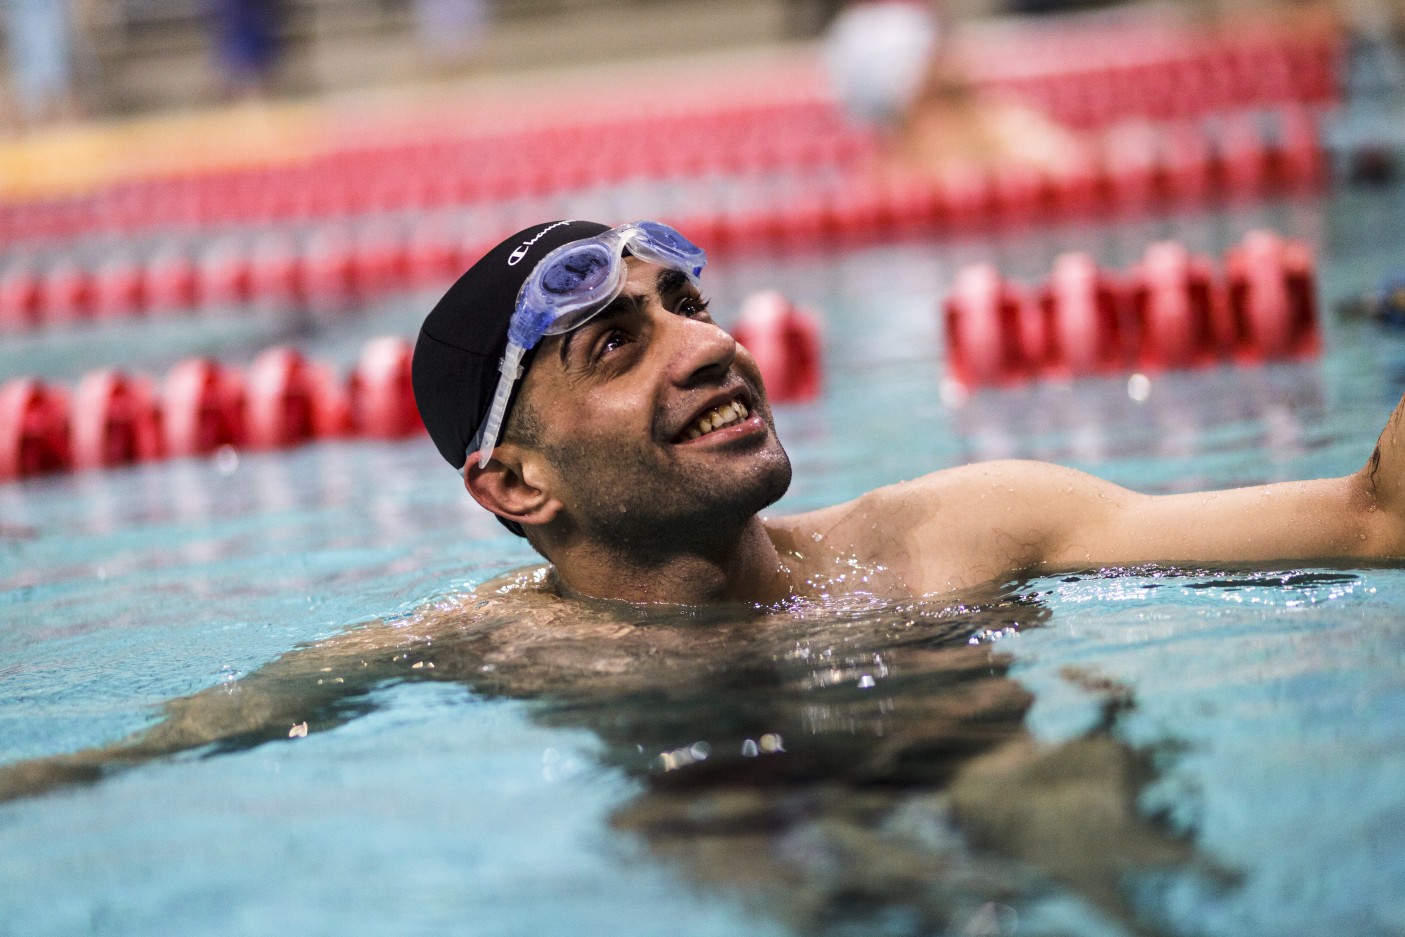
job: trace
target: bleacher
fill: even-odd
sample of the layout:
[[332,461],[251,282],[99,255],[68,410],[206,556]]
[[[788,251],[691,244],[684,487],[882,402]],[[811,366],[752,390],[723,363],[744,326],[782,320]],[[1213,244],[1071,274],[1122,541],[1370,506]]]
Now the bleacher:
[[[478,73],[526,70],[771,43],[815,34],[828,16],[833,0],[490,0],[483,39],[456,52],[426,46],[413,0],[282,0],[282,56],[266,92],[279,97],[297,97]],[[82,110],[89,115],[120,115],[215,103],[230,96],[216,63],[207,18],[207,0],[91,0],[75,4],[78,68],[77,91]],[[7,63],[0,67],[0,83],[9,82]]]

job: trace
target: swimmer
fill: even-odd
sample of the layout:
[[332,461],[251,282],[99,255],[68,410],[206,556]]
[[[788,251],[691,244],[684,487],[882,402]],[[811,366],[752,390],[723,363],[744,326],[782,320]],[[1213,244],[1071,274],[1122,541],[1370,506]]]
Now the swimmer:
[[865,0],[847,5],[828,27],[823,44],[823,59],[834,95],[852,121],[878,131],[881,169],[928,180],[964,176],[990,169],[1062,177],[1079,169],[1091,155],[1087,143],[1037,109],[980,90],[965,73],[937,5],[910,0]]
[[453,286],[425,320],[414,356],[414,387],[429,435],[476,501],[525,538],[550,563],[545,581],[556,598],[690,605],[730,601],[771,605],[792,599],[859,591],[894,599],[937,596],[1030,572],[1154,563],[1232,563],[1405,556],[1404,466],[1398,407],[1366,466],[1349,476],[1223,491],[1157,496],[1136,493],[1070,468],[1024,460],[955,467],[871,492],[848,503],[794,516],[765,518],[759,513],[782,496],[792,479],[756,362],[710,315],[698,281],[706,258],[679,231],[649,221],[615,228],[583,221],[557,221],[528,227],[489,252]]
[[[755,361],[711,319],[699,285],[706,257],[678,231],[648,221],[620,226],[559,220],[532,226],[503,241],[462,276],[426,318],[413,359],[414,389],[428,432],[471,496],[548,560],[437,602],[411,617],[365,625],[290,652],[237,681],[167,702],[161,722],[107,746],[0,767],[0,801],[101,779],[122,768],[196,749],[221,752],[327,731],[376,706],[376,691],[397,680],[453,681],[481,695],[552,700],[539,717],[598,733],[620,766],[647,778],[642,793],[612,818],[706,879],[732,888],[737,868],[787,912],[821,920],[861,882],[877,904],[917,891],[960,860],[900,851],[877,816],[949,810],[989,848],[1038,867],[1130,921],[1119,887],[1129,866],[1197,862],[1192,848],[1142,817],[1136,804],[1152,768],[1108,729],[1045,751],[1022,728],[1029,695],[1005,674],[1001,657],[967,641],[970,623],[1039,614],[1012,605],[1007,583],[1037,573],[1124,565],[1397,557],[1405,555],[1405,505],[1398,407],[1363,470],[1341,478],[1184,495],[1144,496],[1070,469],[1033,462],[997,462],[950,469],[870,492],[849,503],[784,518],[760,514],[784,493],[792,477]],[[816,729],[811,685],[795,648],[813,641],[932,678],[870,737]],[[636,759],[676,744],[678,709],[639,700],[678,700],[683,708],[733,700],[738,731],[799,739],[780,761],[714,757],[694,769],[660,774]],[[755,858],[768,853],[738,829],[843,841],[834,875]],[[857,627],[853,609],[884,604],[938,637],[902,645],[881,615]],[[1050,775],[1079,778],[1080,801],[1044,789]],[[1061,831],[1046,842],[1024,829]],[[1127,705],[1112,688],[1109,713]]]
[[[611,691],[641,690],[638,663],[654,653],[713,657],[716,647],[698,648],[707,629],[685,629],[671,646],[655,622],[705,614],[711,605],[747,629],[784,626],[786,609],[857,601],[956,606],[1022,577],[1058,571],[1161,563],[1205,565],[1405,557],[1405,448],[1398,405],[1363,469],[1343,477],[1189,494],[1145,496],[1064,466],[1028,461],[986,462],[948,469],[869,492],[847,503],[787,517],[760,514],[785,493],[792,477],[756,362],[712,317],[699,287],[706,256],[678,231],[649,221],[615,227],[584,221],[554,221],[528,227],[490,250],[451,287],[423,323],[413,361],[413,387],[428,433],[471,497],[537,550],[548,563],[505,575],[416,618],[413,624],[380,622],[292,652],[240,681],[237,695],[221,687],[167,704],[167,720],[130,739],[78,754],[0,767],[0,799],[100,777],[107,769],[217,742],[243,745],[278,738],[319,710],[326,728],[348,719],[336,706],[386,678],[491,680],[494,694],[525,695],[589,686]],[[431,644],[446,652],[455,655],[413,675],[406,670]]]

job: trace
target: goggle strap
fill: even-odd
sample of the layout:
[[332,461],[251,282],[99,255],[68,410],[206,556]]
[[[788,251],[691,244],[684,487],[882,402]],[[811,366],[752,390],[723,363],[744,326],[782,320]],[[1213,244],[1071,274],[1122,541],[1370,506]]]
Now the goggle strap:
[[499,367],[502,377],[499,381],[495,394],[483,431],[479,447],[479,468],[486,467],[496,446],[499,434],[513,388],[524,372],[521,361],[526,350],[515,344],[509,343]]

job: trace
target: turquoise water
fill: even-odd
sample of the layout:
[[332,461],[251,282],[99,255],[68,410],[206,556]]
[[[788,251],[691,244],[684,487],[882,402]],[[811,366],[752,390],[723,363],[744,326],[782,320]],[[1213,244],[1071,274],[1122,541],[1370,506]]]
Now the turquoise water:
[[[579,679],[607,671],[588,644],[564,646],[554,658],[484,672],[468,637],[440,648],[436,670],[387,669],[342,697],[319,698],[306,739],[253,740],[157,759],[92,783],[0,805],[0,934],[428,933],[509,934],[1402,934],[1405,898],[1405,573],[1392,565],[1366,569],[1132,570],[1011,582],[965,606],[805,608],[768,625],[736,611],[713,619],[649,622],[645,642],[674,652],[630,658],[628,685]],[[438,601],[533,557],[469,501],[429,444],[339,443],[0,486],[0,765],[107,744],[156,723],[165,700],[240,683],[300,645]],[[803,510],[969,459],[1014,456],[1058,460],[1143,490],[1165,492],[1344,473],[1359,467],[1405,382],[1405,339],[1328,318],[1326,356],[1313,363],[1159,376],[1141,404],[1118,378],[983,392],[956,408],[943,403],[935,307],[959,262],[986,258],[1032,278],[1063,248],[1084,247],[1120,267],[1167,233],[1214,252],[1263,223],[1318,245],[1327,307],[1405,262],[1398,191],[1137,224],[1045,230],[995,239],[875,246],[833,257],[718,259],[710,291],[723,319],[749,289],[774,286],[824,314],[828,372],[824,399],[777,414],[797,480],[778,510]],[[425,305],[417,296],[304,339],[311,352],[348,361],[364,335],[410,331]],[[159,323],[119,330],[153,368],[190,350],[189,335]],[[80,333],[27,346],[25,360],[59,377],[98,338]],[[1095,805],[1128,800],[1127,815],[1103,825],[1048,792],[1069,775]],[[993,775],[971,767],[1006,743],[1032,743],[1028,763]],[[246,339],[226,330],[218,340],[234,355]],[[758,749],[765,735],[783,738],[783,752]]]

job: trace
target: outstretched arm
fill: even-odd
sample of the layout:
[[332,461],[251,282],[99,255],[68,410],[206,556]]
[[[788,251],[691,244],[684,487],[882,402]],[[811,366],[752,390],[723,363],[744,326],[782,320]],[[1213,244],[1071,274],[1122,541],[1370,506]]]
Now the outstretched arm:
[[239,748],[328,728],[345,721],[364,707],[367,690],[395,676],[400,665],[412,666],[403,650],[413,644],[379,623],[296,649],[234,683],[218,686],[166,703],[162,721],[141,732],[107,746],[0,766],[0,801],[36,794],[59,786],[96,781],[115,770],[210,745]]
[[1369,459],[1359,471],[1343,477],[1283,483],[1214,492],[1160,496],[1133,495],[1104,482],[1088,482],[1081,495],[1062,505],[1049,532],[1040,564],[1050,567],[1109,563],[1231,561],[1256,562],[1287,560],[1385,558],[1405,556],[1405,436],[1401,430],[1404,398],[1390,416]]
[[[1372,455],[1358,472],[1342,477],[1198,493],[1155,496],[1137,493],[1073,469],[1028,460],[981,463],[935,473],[913,482],[882,489],[832,513],[835,531],[846,527],[861,551],[899,571],[913,592],[939,593],[1005,577],[1015,572],[1160,563],[1221,563],[1405,557],[1405,403],[1404,399],[1391,415]],[[880,530],[885,542],[865,531]]]

